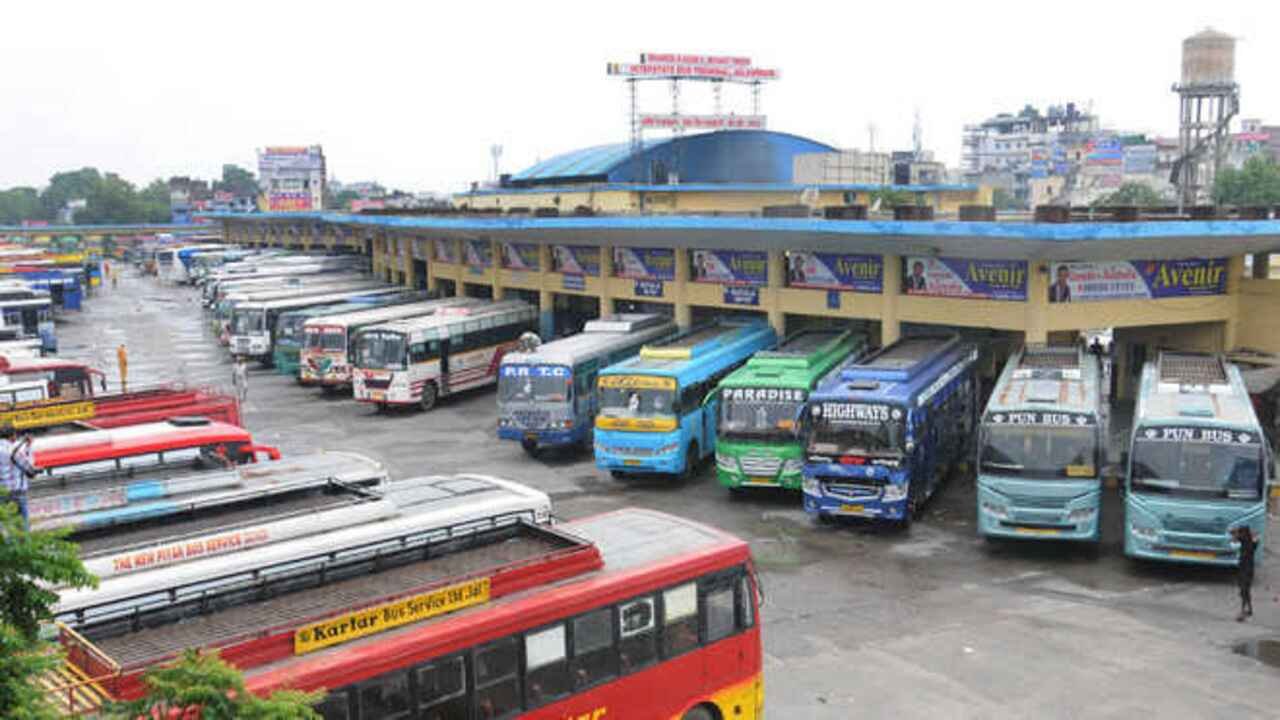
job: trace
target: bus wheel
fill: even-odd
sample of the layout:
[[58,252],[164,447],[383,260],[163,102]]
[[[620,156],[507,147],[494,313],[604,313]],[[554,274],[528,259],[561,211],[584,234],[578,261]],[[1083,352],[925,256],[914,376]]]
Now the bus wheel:
[[423,387],[422,397],[420,401],[420,406],[423,411],[429,411],[435,406],[438,396],[438,390],[435,383],[429,382]]
[[700,705],[691,709],[683,715],[682,720],[717,720],[717,715],[705,705]]
[[610,473],[611,477],[615,480],[622,480],[626,478],[625,473],[619,470],[611,470]]
[[522,440],[521,446],[525,453],[532,457],[537,457],[538,453],[538,446],[536,441],[528,440]]

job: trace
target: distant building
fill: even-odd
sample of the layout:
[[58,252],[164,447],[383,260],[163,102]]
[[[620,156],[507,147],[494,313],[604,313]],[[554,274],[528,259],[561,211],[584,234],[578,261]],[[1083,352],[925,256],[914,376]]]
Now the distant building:
[[1001,113],[979,123],[965,126],[962,139],[961,171],[969,182],[987,182],[984,178],[1000,176],[1013,178],[1008,190],[1021,204],[1030,204],[1029,179],[1056,175],[1069,177],[1088,152],[1087,145],[1101,129],[1097,116],[1080,109],[1074,102],[1061,106],[1050,106],[1044,113],[1029,104],[1016,114]]
[[840,150],[834,152],[800,153],[793,157],[793,181],[798,184],[889,184],[893,175],[890,154],[857,150]]
[[285,146],[267,147],[258,151],[258,166],[261,195],[259,203],[263,211],[280,212],[322,210],[324,206],[326,169],[324,155],[320,145],[307,146]]

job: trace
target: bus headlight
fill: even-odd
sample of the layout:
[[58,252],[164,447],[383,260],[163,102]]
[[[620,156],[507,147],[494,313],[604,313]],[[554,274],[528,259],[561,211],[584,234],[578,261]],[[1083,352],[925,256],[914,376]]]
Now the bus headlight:
[[882,495],[882,501],[887,502],[895,502],[904,499],[907,495],[907,485],[889,484],[884,487]]
[[802,492],[809,495],[822,496],[820,481],[814,477],[804,477],[802,484]]
[[792,474],[801,472],[803,468],[804,463],[801,458],[792,458],[784,461],[782,469],[782,473],[787,474]]
[[676,453],[680,447],[680,442],[674,442],[658,447],[655,451],[655,455],[662,455]]
[[510,427],[513,423],[512,419],[505,417],[500,417],[498,420],[499,427]]
[[723,455],[717,451],[716,456],[716,463],[718,468],[727,472],[737,472],[738,468],[735,458]]
[[1008,511],[1006,506],[990,501],[981,501],[981,507],[984,512],[998,519],[1007,519],[1008,515]]
[[1096,514],[1096,507],[1084,507],[1071,510],[1066,517],[1069,522],[1081,522],[1091,520]]
[[1135,525],[1130,528],[1131,534],[1136,538],[1148,542],[1155,542],[1158,538],[1158,531],[1154,528],[1143,526]]

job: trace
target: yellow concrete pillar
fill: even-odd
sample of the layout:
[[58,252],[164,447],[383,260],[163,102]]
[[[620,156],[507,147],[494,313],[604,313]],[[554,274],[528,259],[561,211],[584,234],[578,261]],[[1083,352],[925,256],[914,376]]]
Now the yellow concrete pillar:
[[897,255],[883,255],[883,288],[882,293],[880,346],[884,347],[898,340],[901,335],[901,325],[899,319],[899,304],[901,300],[902,258]]
[[412,288],[416,287],[416,282],[413,255],[414,246],[417,240],[414,236],[402,236],[398,238],[401,252],[400,255],[401,264],[404,274],[403,285],[408,288]]
[[491,262],[488,270],[490,274],[492,286],[492,295],[494,300],[500,300],[504,298],[505,289],[501,282],[501,258],[500,247],[501,243],[497,240],[489,239],[490,253]]
[[761,290],[762,299],[767,311],[768,321],[780,338],[785,338],[786,324],[785,314],[781,307],[781,290],[784,286],[785,282],[786,259],[784,250],[769,250],[767,254],[767,287]]
[[427,257],[426,287],[429,292],[435,293],[439,291],[439,286],[436,273],[439,265],[435,262],[435,246],[436,240],[433,238],[429,238],[424,241],[425,245],[424,252]]
[[311,249],[313,241],[313,237],[312,237],[314,225],[311,223],[304,223],[300,231],[300,241],[301,247],[304,252],[309,252]]
[[1027,285],[1028,298],[1025,304],[1024,344],[1048,344],[1048,317],[1049,305],[1048,301],[1049,275],[1047,271],[1049,264],[1045,261],[1034,260],[1027,263],[1028,272]]
[[692,310],[686,299],[686,288],[690,275],[689,253],[687,249],[677,248],[674,250],[675,260],[673,291],[673,297],[675,304],[675,319],[678,326],[683,329],[692,326]]
[[614,273],[613,264],[613,245],[605,244],[600,247],[599,265],[600,269],[600,291],[598,299],[601,316],[614,314],[614,300],[612,292],[612,278]]
[[[1244,256],[1235,256],[1228,259],[1226,291],[1232,307],[1229,318],[1225,321],[1222,336],[1223,346],[1220,350],[1227,351],[1235,349],[1237,342],[1237,336],[1240,314],[1243,308],[1240,301],[1242,281],[1244,274]],[[1256,278],[1257,256],[1254,257]],[[1265,261],[1269,264],[1269,258]]]

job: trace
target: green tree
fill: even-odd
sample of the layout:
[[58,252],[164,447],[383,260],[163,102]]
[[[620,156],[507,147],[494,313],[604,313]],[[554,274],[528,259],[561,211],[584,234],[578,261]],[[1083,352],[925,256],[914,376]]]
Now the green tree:
[[258,193],[258,184],[253,173],[234,164],[223,164],[221,180],[214,183],[214,191],[220,191],[229,192],[238,197],[255,197]]
[[890,212],[895,206],[904,205],[917,205],[917,196],[909,191],[885,187],[879,189],[871,191],[869,195],[869,207],[874,207],[879,200],[879,211]]
[[15,720],[55,720],[61,717],[35,682],[35,678],[57,666],[59,658],[46,643],[31,642],[16,627],[0,621],[0,717]]
[[1226,205],[1249,206],[1280,204],[1280,165],[1274,160],[1263,155],[1254,155],[1248,159],[1240,169],[1228,168],[1224,169],[1216,176],[1212,194],[1215,203]]
[[128,720],[144,715],[151,717],[158,710],[162,715],[175,710],[199,708],[201,720],[317,720],[321,717],[313,708],[324,696],[323,692],[277,691],[267,698],[260,698],[246,689],[241,672],[218,657],[217,653],[188,649],[173,663],[152,668],[144,674],[143,681],[148,694],[138,701],[117,704],[107,709],[106,717]]
[[1121,206],[1152,207],[1166,204],[1166,199],[1146,183],[1130,182],[1121,185],[1116,191],[1095,200],[1092,204],[1096,207]]
[[328,210],[338,211],[349,210],[351,201],[359,199],[359,194],[350,190],[344,190],[335,194],[326,192],[325,207]]
[[79,588],[97,586],[97,579],[86,571],[80,559],[77,546],[65,539],[66,531],[26,531],[16,510],[10,503],[0,503],[0,622],[12,626],[31,642],[35,640],[41,623],[52,619],[52,609],[59,597],[50,587]]
[[1023,204],[1019,202],[1015,195],[1005,188],[999,187],[993,189],[992,204],[998,211],[1003,210],[1017,210],[1024,209]]
[[34,188],[26,187],[17,187],[0,192],[0,224],[9,225],[16,225],[25,220],[39,220],[48,219],[40,202],[39,194]]
[[103,179],[97,169],[85,167],[79,170],[59,173],[52,176],[49,184],[40,195],[40,201],[44,211],[44,218],[54,220],[69,200],[88,199]]

